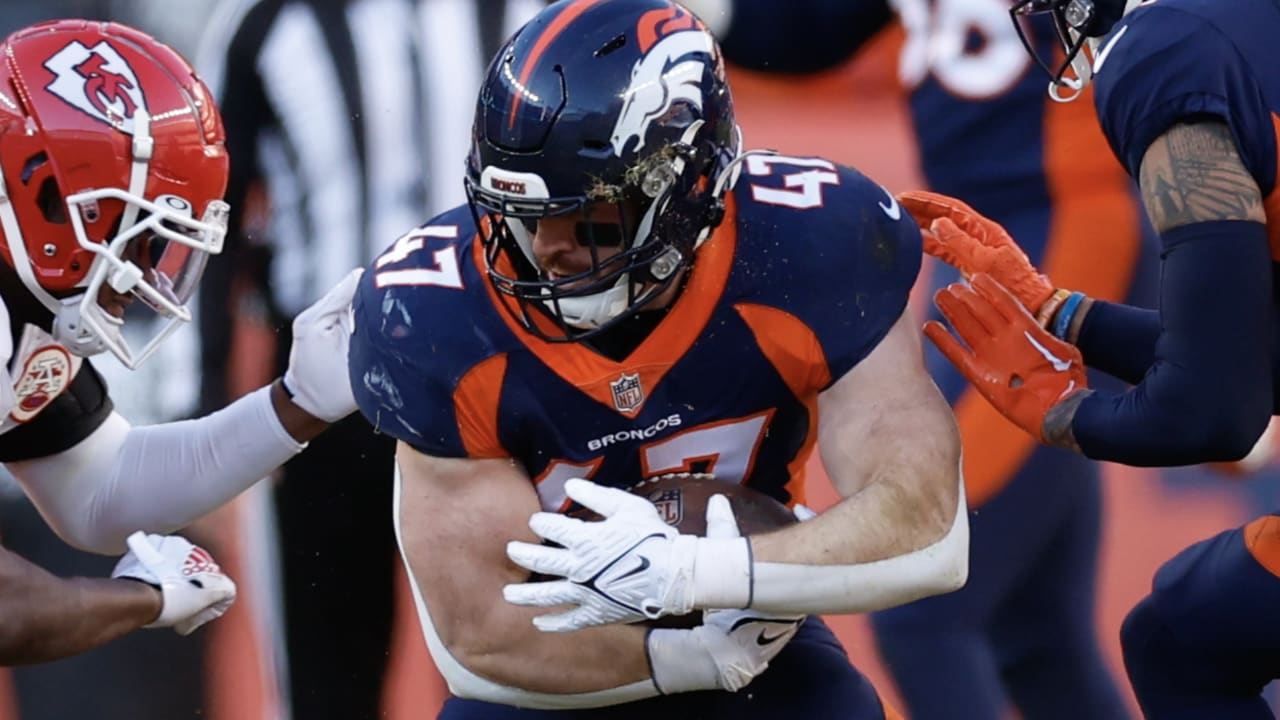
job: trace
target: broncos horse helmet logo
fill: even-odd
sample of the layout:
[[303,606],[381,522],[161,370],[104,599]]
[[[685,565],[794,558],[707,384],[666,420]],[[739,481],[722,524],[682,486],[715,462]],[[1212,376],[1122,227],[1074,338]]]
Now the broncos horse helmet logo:
[[139,109],[146,110],[145,100],[134,70],[115,48],[104,40],[89,48],[79,41],[73,41],[49,58],[43,65],[56,77],[46,88],[77,109],[124,132],[132,134],[134,117]]
[[644,147],[646,134],[652,122],[662,117],[675,105],[682,102],[690,104],[700,113],[702,109],[702,81],[706,66],[705,61],[695,56],[712,57],[716,51],[712,37],[695,17],[684,10],[654,10],[641,17],[638,32],[642,56],[633,67],[622,110],[612,131],[611,142],[615,154],[621,157],[633,139],[639,139],[633,150],[637,152]]

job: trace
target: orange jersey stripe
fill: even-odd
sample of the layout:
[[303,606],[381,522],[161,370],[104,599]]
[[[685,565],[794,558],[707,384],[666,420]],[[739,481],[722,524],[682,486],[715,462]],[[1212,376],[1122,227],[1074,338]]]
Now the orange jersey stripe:
[[458,427],[463,445],[470,457],[504,457],[511,454],[502,446],[497,433],[497,418],[501,390],[508,363],[506,354],[498,354],[485,359],[467,371],[455,389],[453,398]]
[[814,332],[798,318],[783,310],[758,304],[740,303],[733,306],[751,330],[761,351],[778,372],[791,391],[798,399],[803,400],[814,395],[830,383],[831,378],[823,350]]
[[1247,549],[1261,565],[1274,575],[1280,577],[1280,517],[1272,515],[1266,515],[1244,526],[1244,538]]
[[[643,404],[626,411],[616,410],[611,385],[623,372],[639,374],[642,387],[655,388],[673,364],[686,353],[706,326],[724,290],[731,269],[736,243],[736,203],[732,195],[726,197],[725,220],[699,249],[686,286],[676,301],[670,313],[633,353],[621,362],[616,362],[597,353],[580,343],[553,343],[545,341],[524,330],[512,316],[519,313],[514,299],[499,294],[490,282],[486,284],[491,300],[511,330],[529,350],[561,378],[604,405],[629,418],[634,418],[642,411]],[[483,273],[485,266],[483,244],[477,240],[474,244],[473,260]]]
[[[535,42],[519,71],[519,90],[523,90],[538,61],[543,53],[555,38],[575,19],[592,6],[596,4],[601,0],[578,0],[568,6],[553,19]],[[518,92],[513,95],[513,100],[509,115],[509,128],[514,127],[516,114],[523,97],[522,92]]]
[[818,426],[817,393],[831,382],[830,371],[821,346],[812,330],[799,319],[783,310],[761,305],[743,303],[733,306],[751,330],[762,353],[776,369],[795,397],[803,403],[810,418],[809,429],[802,448],[788,465],[788,481],[785,487],[793,503],[805,503],[805,468],[816,442]]
[[[1046,249],[1039,266],[1058,286],[1083,292],[1095,298],[1122,301],[1131,282],[1141,249],[1142,221],[1127,173],[1111,153],[1094,114],[1092,97],[1083,97],[1078,102],[1062,104],[1046,100],[1044,162],[1047,186],[1054,203]],[[977,507],[1004,488],[1034,449],[1035,440],[997,413],[970,387],[954,405],[964,448],[964,469],[969,507]]]

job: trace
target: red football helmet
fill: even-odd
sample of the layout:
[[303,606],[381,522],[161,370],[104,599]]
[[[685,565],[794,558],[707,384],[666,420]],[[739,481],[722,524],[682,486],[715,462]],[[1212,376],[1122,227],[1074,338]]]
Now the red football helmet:
[[[209,255],[222,251],[228,208],[222,200],[229,172],[221,119],[205,85],[177,52],[139,31],[118,24],[80,20],[62,20],[30,26],[5,38],[0,48],[0,252],[32,294],[54,314],[53,336],[79,356],[110,350],[128,367],[137,367],[180,322],[190,321],[189,301]],[[162,320],[141,350],[134,353],[122,335],[123,320],[100,306],[99,296],[104,284],[117,293],[130,293],[157,311]]]

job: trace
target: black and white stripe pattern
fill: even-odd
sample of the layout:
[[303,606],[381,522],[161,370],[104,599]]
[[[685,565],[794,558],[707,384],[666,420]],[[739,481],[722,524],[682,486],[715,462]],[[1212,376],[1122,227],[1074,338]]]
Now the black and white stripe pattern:
[[267,240],[272,250],[271,290],[275,306],[287,316],[299,312],[356,265],[363,264],[402,233],[462,199],[461,179],[476,92],[487,60],[514,27],[542,7],[538,0],[277,0],[232,1],[225,4],[200,55],[203,73],[225,111],[235,170],[228,195],[234,203],[245,190],[249,171],[265,179],[272,210]]

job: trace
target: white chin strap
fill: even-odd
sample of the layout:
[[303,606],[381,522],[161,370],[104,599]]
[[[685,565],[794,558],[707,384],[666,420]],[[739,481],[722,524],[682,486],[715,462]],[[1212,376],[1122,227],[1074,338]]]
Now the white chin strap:
[[[1071,102],[1078,98],[1093,79],[1093,61],[1107,36],[1098,38],[1092,37],[1086,39],[1083,45],[1071,63],[1071,67],[1074,77],[1064,76],[1059,83],[1049,82],[1048,95],[1055,101],[1063,103]],[[1126,16],[1146,0],[1127,0],[1121,16]],[[1073,38],[1079,38],[1073,29],[1071,32]]]
[[[1093,76],[1092,59],[1098,48],[1098,39],[1092,38],[1087,38],[1082,46],[1070,63],[1071,75],[1064,74],[1062,78],[1056,82],[1051,80],[1048,89],[1048,93],[1051,99],[1060,103],[1068,103],[1076,100],[1090,83]],[[1078,35],[1074,31],[1070,31],[1073,37],[1078,39]]]
[[[580,329],[593,329],[601,326],[627,309],[628,305],[628,279],[625,274],[609,289],[589,295],[558,300],[560,315],[566,325]],[[554,310],[556,303],[547,300],[547,305]]]

